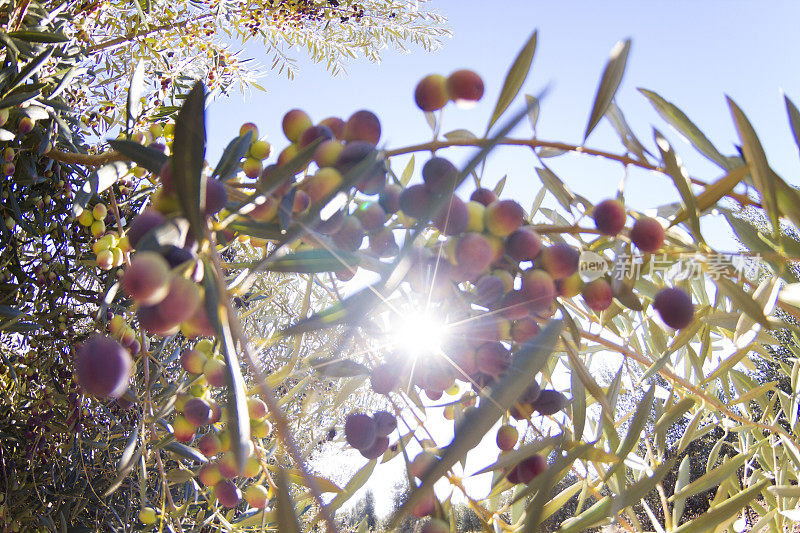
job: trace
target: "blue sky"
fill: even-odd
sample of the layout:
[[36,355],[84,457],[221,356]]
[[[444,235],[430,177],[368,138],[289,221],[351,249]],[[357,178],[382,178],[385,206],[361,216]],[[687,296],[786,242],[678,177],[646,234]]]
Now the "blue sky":
[[[212,161],[245,120],[256,122],[266,139],[281,147],[280,117],[293,106],[307,110],[315,121],[335,113],[345,118],[359,108],[373,109],[382,119],[385,145],[394,147],[426,139],[430,136],[423,116],[412,103],[413,86],[424,75],[433,72],[448,73],[458,68],[470,68],[483,75],[487,93],[478,107],[467,111],[446,107],[445,131],[465,126],[481,134],[495,102],[510,62],[533,30],[539,28],[539,43],[533,68],[523,90],[534,94],[549,83],[552,89],[541,107],[539,137],[580,143],[599,78],[614,42],[631,36],[633,44],[627,71],[616,99],[634,130],[648,146],[653,146],[649,124],[655,123],[672,140],[692,171],[701,176],[714,177],[717,170],[692,156],[691,150],[660,119],[635,88],[645,87],[656,91],[682,108],[726,154],[737,139],[723,95],[731,95],[748,115],[761,136],[772,164],[792,182],[799,184],[797,151],[788,129],[780,89],[800,102],[799,37],[796,28],[800,7],[797,2],[757,2],[706,0],[699,2],[680,1],[546,2],[508,0],[489,4],[472,0],[433,1],[430,5],[447,16],[454,34],[439,51],[430,54],[417,50],[408,55],[387,51],[380,66],[363,61],[349,64],[348,74],[332,78],[323,67],[306,61],[301,50],[289,52],[298,59],[300,70],[294,81],[272,73],[261,81],[267,92],[254,91],[244,102],[239,94],[214,102],[209,111],[209,155]],[[593,199],[614,192],[619,174],[619,165],[606,166],[585,157],[551,160],[571,185]],[[537,183],[528,159],[515,148],[510,155],[498,155],[486,178],[490,182],[508,172],[510,194],[535,193]],[[631,203],[637,207],[648,207],[664,201],[664,194],[672,194],[672,185],[658,178],[631,182]],[[602,123],[586,144],[616,149],[618,143],[610,127]],[[248,51],[257,61],[262,50],[252,45]],[[530,134],[525,123],[518,133]],[[468,155],[463,151],[453,159]]]
[[[226,143],[237,134],[241,122],[255,121],[264,137],[279,150],[286,144],[279,126],[285,110],[301,106],[317,121],[329,115],[349,116],[355,110],[365,108],[377,112],[383,124],[383,144],[394,147],[426,141],[431,135],[423,115],[415,106],[411,95],[418,80],[428,73],[447,73],[459,68],[471,68],[482,75],[487,87],[483,102],[469,111],[446,107],[444,131],[465,127],[482,134],[511,61],[534,29],[539,28],[539,42],[533,67],[523,90],[534,95],[550,83],[552,88],[542,106],[537,134],[544,139],[580,144],[602,69],[615,42],[630,36],[633,41],[628,67],[617,100],[633,129],[649,149],[653,147],[651,123],[669,138],[693,175],[708,180],[721,176],[718,170],[699,155],[660,119],[636,87],[652,89],[680,107],[724,153],[733,153],[737,138],[724,95],[730,95],[747,114],[761,138],[773,167],[789,182],[800,186],[800,159],[787,122],[781,89],[800,105],[800,35],[797,31],[800,5],[796,0],[765,2],[731,0],[566,2],[447,0],[429,4],[447,17],[455,36],[434,54],[415,50],[408,55],[387,51],[380,66],[362,61],[350,63],[347,75],[332,78],[325,69],[304,59],[302,51],[291,51],[301,69],[293,81],[272,73],[260,82],[268,92],[254,91],[244,102],[238,94],[212,103],[208,114],[209,160],[213,164]],[[614,195],[622,174],[621,167],[583,156],[565,156],[550,160],[554,170],[576,191],[595,201]],[[497,150],[486,169],[485,182],[490,186],[507,173],[506,194],[528,206],[541,185],[535,175],[533,157],[523,149]],[[678,199],[668,179],[634,171],[628,179],[627,204],[645,210]],[[588,140],[587,146],[620,152],[619,143],[612,129],[603,121]],[[722,225],[710,219],[705,227],[720,248],[730,249],[736,245]],[[463,161],[470,153],[467,149],[447,154],[457,161]],[[520,136],[531,135],[526,122],[515,132]],[[259,60],[259,48],[250,46],[249,54]]]

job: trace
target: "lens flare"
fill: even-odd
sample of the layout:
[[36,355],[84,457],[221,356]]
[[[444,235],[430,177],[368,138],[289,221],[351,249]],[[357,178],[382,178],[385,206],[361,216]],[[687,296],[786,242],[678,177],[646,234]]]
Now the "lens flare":
[[403,316],[393,328],[393,345],[402,352],[412,357],[417,357],[425,353],[437,353],[440,349],[446,333],[446,326],[442,318],[426,313],[415,313]]

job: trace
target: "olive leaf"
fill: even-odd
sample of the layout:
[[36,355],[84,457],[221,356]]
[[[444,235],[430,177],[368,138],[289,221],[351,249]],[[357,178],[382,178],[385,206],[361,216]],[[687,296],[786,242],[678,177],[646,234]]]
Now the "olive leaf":
[[[538,30],[534,32],[520,51],[507,74],[497,102],[488,124],[486,132],[488,132],[509,106],[519,92],[530,70],[536,48],[538,34]],[[529,107],[538,109],[538,100],[533,101],[529,100]]]
[[617,43],[612,50],[610,57],[603,74],[597,91],[592,109],[584,135],[584,142],[603,116],[611,103],[620,84],[625,70],[627,59],[630,49],[631,43],[630,39]]

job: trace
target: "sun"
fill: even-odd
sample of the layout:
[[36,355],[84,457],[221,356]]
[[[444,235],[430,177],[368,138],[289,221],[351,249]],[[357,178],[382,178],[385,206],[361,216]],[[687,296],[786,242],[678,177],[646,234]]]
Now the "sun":
[[431,313],[422,312],[408,314],[397,319],[397,323],[392,325],[392,344],[401,352],[415,358],[426,353],[438,353],[441,349],[445,337],[447,326],[441,318]]

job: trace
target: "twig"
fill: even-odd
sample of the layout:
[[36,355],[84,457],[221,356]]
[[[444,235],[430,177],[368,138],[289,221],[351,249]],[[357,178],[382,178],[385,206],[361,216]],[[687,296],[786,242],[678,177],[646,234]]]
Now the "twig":
[[65,152],[56,149],[52,149],[43,155],[57,161],[68,164],[75,164],[94,167],[103,165],[117,161],[126,161],[130,159],[120,153],[113,150],[97,154],[85,154],[69,152]]
[[[513,146],[526,146],[532,148],[545,147],[600,157],[618,162],[626,166],[635,166],[647,170],[664,174],[665,170],[644,160],[633,158],[626,154],[618,154],[566,143],[533,139],[514,139],[509,138],[499,141],[498,145]],[[448,147],[471,146],[480,147],[490,142],[490,139],[453,139],[455,140],[435,141],[385,151],[386,157],[423,151],[434,151]],[[746,195],[733,192],[729,192],[725,196],[732,198],[742,205],[761,207],[760,203],[750,198]],[[692,184],[707,188],[711,185],[707,182],[691,177]]]

